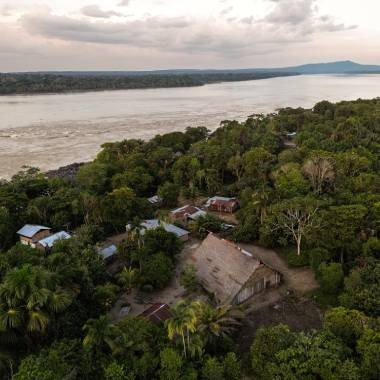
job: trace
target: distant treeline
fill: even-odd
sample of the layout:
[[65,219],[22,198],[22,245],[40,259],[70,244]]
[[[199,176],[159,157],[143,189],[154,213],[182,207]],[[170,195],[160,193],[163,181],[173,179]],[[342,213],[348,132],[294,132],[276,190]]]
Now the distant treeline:
[[46,93],[55,93],[79,91],[130,89],[164,88],[201,86],[207,84],[221,82],[243,81],[270,78],[274,77],[296,75],[293,73],[239,73],[225,72],[209,74],[204,73],[188,74],[171,74],[155,75],[151,74],[135,76],[131,75],[95,75],[89,76],[77,75],[32,73],[22,74],[18,73],[14,74],[0,74],[0,95],[19,94]]

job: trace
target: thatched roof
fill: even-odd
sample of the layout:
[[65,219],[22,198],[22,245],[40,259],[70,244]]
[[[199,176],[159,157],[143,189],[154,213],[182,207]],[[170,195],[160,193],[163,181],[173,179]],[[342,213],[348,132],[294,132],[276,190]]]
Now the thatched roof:
[[213,234],[211,232],[190,258],[190,263],[196,267],[199,280],[206,290],[214,294],[218,301],[222,303],[229,303],[249,279],[256,269],[262,265],[260,261],[252,256],[250,253],[242,249],[235,244],[226,240],[219,238]]

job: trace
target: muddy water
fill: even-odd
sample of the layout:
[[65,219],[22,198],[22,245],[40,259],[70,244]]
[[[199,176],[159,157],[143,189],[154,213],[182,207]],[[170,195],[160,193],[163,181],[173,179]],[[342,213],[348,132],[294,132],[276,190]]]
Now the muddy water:
[[188,126],[206,126],[210,129],[216,128],[221,120],[230,119],[243,120],[252,113],[271,112],[280,107],[310,107],[318,101],[325,99],[333,101],[375,97],[380,96],[380,75],[321,75],[288,77],[242,82],[214,84],[201,87],[143,90],[128,90],[63,94],[20,96],[0,96],[0,177],[8,177],[18,171],[22,165],[37,166],[44,170],[58,167],[77,161],[86,161],[92,159],[99,150],[102,143],[129,138],[137,138],[148,139],[156,134],[185,129]]

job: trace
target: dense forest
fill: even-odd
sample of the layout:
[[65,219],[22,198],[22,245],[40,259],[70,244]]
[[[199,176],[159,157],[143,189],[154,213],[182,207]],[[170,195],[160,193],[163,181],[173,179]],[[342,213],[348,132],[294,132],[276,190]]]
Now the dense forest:
[[[276,114],[254,115],[242,123],[227,120],[212,134],[204,126],[157,136],[150,141],[130,140],[104,144],[95,160],[80,167],[74,180],[47,177],[36,168],[28,168],[0,184],[0,371],[2,379],[29,380],[92,379],[202,379],[206,380],[277,379],[376,380],[380,375],[380,241],[378,234],[380,219],[380,99],[333,103],[325,101],[316,104],[313,109],[281,109]],[[149,292],[164,288],[171,279],[182,244],[174,235],[161,229],[150,231],[143,236],[133,233],[118,246],[118,253],[128,264],[118,275],[112,276],[105,268],[105,263],[96,252],[95,245],[109,236],[125,231],[125,225],[138,226],[143,218],[162,216],[181,199],[194,200],[216,194],[239,197],[236,228],[223,232],[223,236],[237,242],[253,242],[274,249],[285,258],[289,266],[312,268],[320,288],[308,296],[317,301],[324,315],[322,328],[294,331],[284,324],[258,328],[248,350],[242,353],[236,336],[244,320],[244,309],[188,298],[178,301],[165,324],[157,325],[142,317],[127,317],[117,324],[110,319],[109,311],[120,293],[134,288]],[[74,237],[56,244],[48,254],[18,243],[16,232],[26,223],[42,224],[72,232]],[[218,219],[206,216],[198,219],[191,228],[200,238],[205,230],[220,230]],[[183,282],[190,295],[196,285],[196,274],[189,269],[183,273]],[[9,86],[12,92],[30,89],[40,92],[39,86],[33,87],[33,78]],[[49,92],[58,88],[71,89],[70,78],[57,78],[58,84],[45,84]],[[162,205],[157,210],[146,199],[156,194],[162,198]],[[83,89],[91,80],[83,79]]]
[[57,93],[79,91],[110,90],[131,89],[163,88],[201,86],[206,84],[222,82],[241,81],[263,79],[282,76],[297,75],[295,74],[270,72],[254,73],[245,73],[222,72],[218,73],[198,73],[176,74],[155,74],[137,75],[119,74],[107,75],[103,74],[93,75],[66,74],[28,73],[0,74],[0,95],[44,93]]

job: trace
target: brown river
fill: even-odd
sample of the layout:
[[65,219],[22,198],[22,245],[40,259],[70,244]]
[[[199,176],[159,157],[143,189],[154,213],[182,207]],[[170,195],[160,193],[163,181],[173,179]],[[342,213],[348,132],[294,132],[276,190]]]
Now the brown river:
[[231,119],[243,120],[252,113],[265,113],[272,112],[281,107],[311,107],[317,102],[324,99],[333,101],[380,97],[380,74],[367,75],[315,75],[275,78],[261,80],[212,84],[200,87],[140,90],[125,90],[64,94],[0,96],[0,177],[8,178],[19,170],[23,165],[36,166],[44,170],[56,168],[75,162],[87,161],[95,157],[102,143],[131,138],[148,139],[157,134],[183,130],[188,126],[205,126],[212,130],[216,128],[222,120]]

